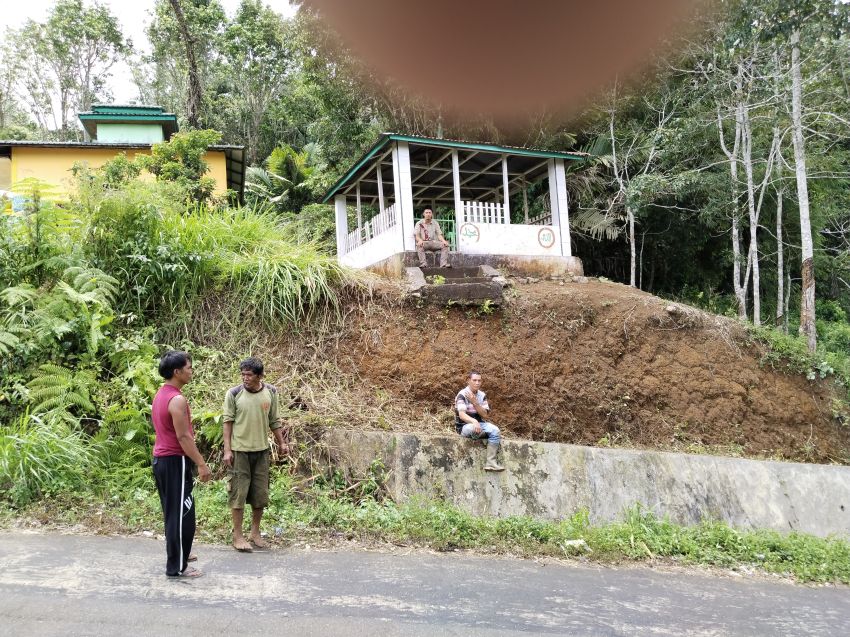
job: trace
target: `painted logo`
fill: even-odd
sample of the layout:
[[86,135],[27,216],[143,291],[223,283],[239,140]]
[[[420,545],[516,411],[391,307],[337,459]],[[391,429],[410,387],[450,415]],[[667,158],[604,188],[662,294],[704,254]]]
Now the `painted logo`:
[[475,225],[471,223],[464,223],[460,228],[460,237],[464,239],[468,242],[477,243],[480,239],[480,229]]
[[555,234],[551,227],[544,227],[539,230],[538,235],[538,241],[539,245],[545,249],[551,248],[555,242]]

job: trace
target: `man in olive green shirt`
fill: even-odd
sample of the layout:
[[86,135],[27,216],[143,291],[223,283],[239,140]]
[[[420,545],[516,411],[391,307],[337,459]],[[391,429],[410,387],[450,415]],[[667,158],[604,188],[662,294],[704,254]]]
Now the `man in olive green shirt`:
[[416,223],[414,230],[417,254],[421,269],[427,266],[425,251],[440,251],[440,268],[446,268],[451,267],[448,261],[449,245],[444,236],[438,222],[433,219],[433,212],[430,208],[426,208],[423,213],[423,219]]
[[[225,396],[223,411],[224,464],[230,468],[228,488],[228,504],[231,510],[233,523],[233,547],[239,551],[252,552],[252,546],[265,549],[268,545],[260,536],[260,523],[264,508],[268,505],[270,458],[268,431],[272,430],[279,448],[283,452],[288,450],[283,426],[278,414],[279,408],[276,388],[262,381],[264,368],[262,362],[255,358],[248,358],[240,363],[240,370],[243,383],[229,390]],[[247,540],[243,533],[244,509],[246,502],[252,506],[251,532]]]

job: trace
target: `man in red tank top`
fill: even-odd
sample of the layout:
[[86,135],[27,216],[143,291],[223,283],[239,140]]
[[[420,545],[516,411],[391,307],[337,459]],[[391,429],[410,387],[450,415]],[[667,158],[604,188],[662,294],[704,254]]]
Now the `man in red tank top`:
[[195,530],[195,507],[192,493],[193,483],[193,469],[197,467],[199,480],[205,482],[211,479],[211,472],[196,446],[189,407],[181,391],[182,387],[192,380],[193,371],[191,358],[188,353],[180,351],[167,351],[160,360],[159,371],[165,382],[155,396],[152,406],[152,420],[156,435],[152,461],[154,474],[164,516],[167,560],[166,575],[173,577],[201,577],[202,571],[188,566]]

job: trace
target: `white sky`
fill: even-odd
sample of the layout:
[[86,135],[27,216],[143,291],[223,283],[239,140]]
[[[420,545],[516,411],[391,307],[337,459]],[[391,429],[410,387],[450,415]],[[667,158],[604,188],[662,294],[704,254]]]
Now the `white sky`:
[[[100,4],[108,6],[112,14],[118,18],[125,36],[131,39],[136,50],[149,50],[144,28],[150,23],[154,0],[99,0]],[[7,28],[19,28],[27,20],[44,21],[55,0],[3,0],[0,10],[0,38],[4,37]],[[116,103],[124,103],[138,98],[138,94],[132,80],[128,66],[122,61],[111,68],[110,86]],[[296,8],[291,6],[288,0],[265,0],[265,4],[284,16],[289,17],[295,14]],[[233,16],[241,0],[220,0],[227,14]],[[93,4],[92,0],[84,0],[84,4],[89,5]]]

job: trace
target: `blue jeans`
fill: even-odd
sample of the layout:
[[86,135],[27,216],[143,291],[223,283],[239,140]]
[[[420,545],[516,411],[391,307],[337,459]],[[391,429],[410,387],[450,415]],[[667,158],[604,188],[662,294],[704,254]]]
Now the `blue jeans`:
[[488,443],[489,444],[499,445],[501,440],[499,427],[489,422],[479,422],[478,424],[481,428],[481,433],[475,433],[474,429],[475,425],[471,424],[465,424],[461,431],[461,436],[477,440],[487,437]]

